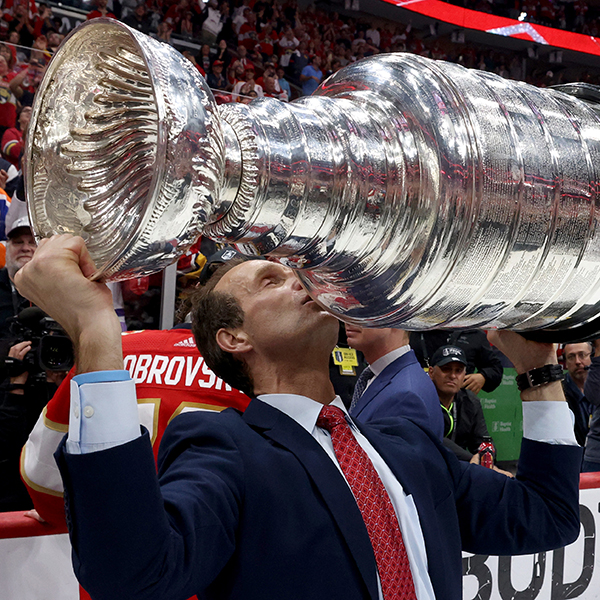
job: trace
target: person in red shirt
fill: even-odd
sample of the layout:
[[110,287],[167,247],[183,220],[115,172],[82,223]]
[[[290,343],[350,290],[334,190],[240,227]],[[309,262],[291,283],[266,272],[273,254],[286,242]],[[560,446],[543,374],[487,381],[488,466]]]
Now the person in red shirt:
[[2,137],[1,142],[2,156],[11,163],[18,169],[21,167],[21,157],[23,149],[24,140],[30,120],[32,111],[32,107],[26,106],[21,109],[18,120],[18,127],[6,129]]
[[108,10],[107,5],[107,0],[95,0],[97,8],[87,14],[86,19],[89,20],[100,17],[107,17],[111,18],[116,19],[116,17],[113,13]]
[[268,23],[258,35],[258,44],[259,50],[262,55],[264,60],[266,61],[270,60],[273,56],[275,48],[274,45],[279,41],[279,36],[270,23]]
[[15,74],[11,73],[7,62],[4,56],[0,56],[0,136],[8,129],[16,126],[17,112],[16,106],[17,102],[16,98],[10,87],[10,81],[14,78]]
[[249,9],[245,9],[244,14],[246,21],[241,26],[238,33],[238,44],[245,46],[248,51],[253,51],[258,42],[258,34],[256,28],[256,15]]

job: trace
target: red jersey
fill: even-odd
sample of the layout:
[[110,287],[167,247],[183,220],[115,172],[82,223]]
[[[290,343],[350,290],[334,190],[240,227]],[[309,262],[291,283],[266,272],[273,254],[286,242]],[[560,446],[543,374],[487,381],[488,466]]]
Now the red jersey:
[[[189,329],[151,330],[124,333],[122,338],[125,367],[136,384],[140,422],[149,431],[156,459],[160,441],[167,425],[178,414],[193,410],[205,410],[218,411],[230,406],[244,411],[250,400],[247,396],[226,384],[208,368],[196,347],[194,339]],[[59,388],[42,413],[23,450],[21,458],[21,473],[38,513],[49,523],[64,522],[63,491],[62,482],[52,455],[68,428],[68,418],[70,402],[70,382],[73,370]]]

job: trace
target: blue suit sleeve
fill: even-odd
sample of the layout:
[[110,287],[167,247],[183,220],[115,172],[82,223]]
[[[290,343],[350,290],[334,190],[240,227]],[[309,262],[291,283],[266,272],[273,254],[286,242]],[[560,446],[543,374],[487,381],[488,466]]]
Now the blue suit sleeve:
[[452,467],[455,475],[459,473],[455,498],[460,526],[463,550],[478,554],[506,555],[511,554],[529,554],[561,547],[573,542],[579,536],[579,470],[581,462],[581,448],[574,446],[551,445],[546,443],[523,439],[516,480],[512,479],[480,466],[456,461]]
[[[190,419],[191,415],[182,415],[173,421],[164,435],[159,459],[160,473],[158,478],[148,434],[122,445],[106,450],[83,455],[72,455],[59,448],[57,457],[65,485],[67,521],[74,524],[71,535],[75,573],[86,590],[97,600],[188,598],[209,585],[223,568],[233,551],[242,492],[239,482],[243,481],[242,459],[232,438],[223,427],[211,426],[212,419]],[[111,550],[98,552],[99,547]]]

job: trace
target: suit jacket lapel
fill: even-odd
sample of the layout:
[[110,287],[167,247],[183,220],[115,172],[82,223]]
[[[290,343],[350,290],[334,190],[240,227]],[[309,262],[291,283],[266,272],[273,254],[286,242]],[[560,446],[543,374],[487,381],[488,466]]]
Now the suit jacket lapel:
[[388,365],[374,380],[368,387],[360,398],[352,414],[355,417],[359,417],[361,413],[371,400],[383,391],[392,381],[395,375],[413,361],[413,352],[407,352]]
[[263,435],[289,450],[301,462],[321,494],[342,534],[347,544],[373,600],[378,600],[378,591],[376,572],[376,563],[366,528],[360,512],[350,489],[339,471],[316,440],[301,426],[282,412],[260,401],[253,400],[244,413],[244,420]]

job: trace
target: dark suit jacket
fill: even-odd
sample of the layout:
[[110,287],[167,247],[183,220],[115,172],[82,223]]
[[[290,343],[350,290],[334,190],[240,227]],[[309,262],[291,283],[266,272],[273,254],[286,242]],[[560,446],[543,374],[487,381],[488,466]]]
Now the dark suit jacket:
[[443,417],[439,399],[435,386],[418,362],[414,353],[410,350],[390,364],[376,377],[363,394],[354,408],[351,412],[352,417],[363,423],[369,423],[385,417],[406,417],[432,430],[439,439],[443,439]]
[[[63,444],[55,454],[64,479],[67,517],[70,526],[75,572],[95,600],[187,598],[196,592],[201,599],[377,600],[376,564],[364,523],[347,483],[317,441],[290,417],[258,400],[253,400],[243,415],[232,409],[216,414],[195,412],[176,417],[165,433],[159,457],[159,482],[147,433],[130,443],[86,455],[66,455]],[[581,448],[556,446],[524,440],[518,478],[513,480],[479,466],[460,463],[428,432],[406,419],[385,419],[375,428],[359,426],[390,467],[408,494],[412,494],[419,513],[427,551],[429,571],[437,599],[461,600],[461,550],[496,554],[531,553],[566,545],[579,535],[578,488]]]

